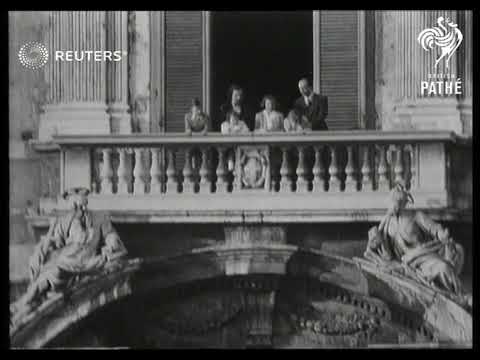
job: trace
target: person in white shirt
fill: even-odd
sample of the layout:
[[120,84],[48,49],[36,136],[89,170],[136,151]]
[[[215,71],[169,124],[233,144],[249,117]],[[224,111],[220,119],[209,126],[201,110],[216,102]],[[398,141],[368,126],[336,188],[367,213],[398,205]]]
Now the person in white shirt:
[[283,121],[283,114],[277,111],[276,112],[277,103],[275,98],[271,95],[267,95],[262,99],[261,106],[264,110],[257,113],[255,119],[255,132],[268,132],[283,131],[282,125]]

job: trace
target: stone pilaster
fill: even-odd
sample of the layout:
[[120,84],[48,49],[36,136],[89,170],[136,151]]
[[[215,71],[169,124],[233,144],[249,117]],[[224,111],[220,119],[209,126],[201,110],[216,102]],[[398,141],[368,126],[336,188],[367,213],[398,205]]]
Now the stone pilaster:
[[459,63],[459,75],[463,82],[463,93],[459,99],[459,106],[460,116],[464,134],[471,136],[472,132],[472,78],[473,74],[472,67],[472,21],[472,11],[462,11],[459,20],[459,25],[464,37],[463,42],[459,49],[460,51],[459,55],[461,60]]
[[149,88],[150,78],[150,16],[148,11],[130,11],[129,16],[130,54],[130,82],[129,80],[130,101],[132,109],[132,118],[135,132],[148,133],[151,131],[150,117],[150,92]]
[[165,79],[166,81],[165,72],[166,55],[165,48],[165,11],[150,11],[150,15],[149,19],[150,23],[150,78],[149,82],[150,94],[150,118],[151,132],[165,132],[166,128],[166,111],[165,100],[166,88]]
[[[106,65],[107,73],[106,84],[108,112],[110,116],[111,129],[112,133],[120,133],[127,134],[132,133],[132,129],[131,116],[129,112],[128,95],[128,66],[127,57],[119,61],[109,61]],[[107,49],[113,51],[119,51],[125,54],[129,52],[128,45],[128,15],[127,11],[106,11],[106,23]]]
[[444,74],[451,80],[455,81],[462,73],[461,52],[469,35],[464,33],[464,41],[451,57],[447,69],[445,59],[441,60],[436,70],[434,65],[440,50],[436,48],[426,52],[416,39],[422,30],[438,26],[437,20],[440,16],[451,19],[455,23],[460,24],[464,12],[449,10],[447,11],[407,11],[383,12],[377,15],[378,24],[377,33],[377,59],[378,63],[377,74],[377,111],[382,122],[381,126],[383,130],[406,129],[443,129],[463,133],[461,115],[458,108],[459,102],[455,94],[438,94],[434,95],[422,94],[421,87],[421,81],[438,80],[429,78],[429,74]]
[[55,50],[78,50],[106,50],[105,17],[105,12],[97,11],[50,11],[49,30],[47,36],[47,44],[52,58],[44,68],[47,82],[50,84],[46,104],[40,117],[39,140],[49,140],[53,134],[110,134],[110,127],[106,104],[106,61],[54,61]]

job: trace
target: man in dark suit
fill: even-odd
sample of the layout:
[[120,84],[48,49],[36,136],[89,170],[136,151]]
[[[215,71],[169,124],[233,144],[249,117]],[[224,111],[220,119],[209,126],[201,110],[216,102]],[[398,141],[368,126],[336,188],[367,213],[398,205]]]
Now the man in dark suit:
[[298,82],[299,91],[302,96],[295,101],[294,106],[298,111],[308,119],[312,126],[312,130],[328,130],[325,120],[328,114],[328,101],[327,97],[314,93],[307,79],[303,78]]
[[254,113],[244,102],[244,93],[242,88],[237,85],[231,85],[228,92],[228,98],[227,103],[223,104],[220,108],[220,124],[217,124],[219,129],[222,122],[228,120],[226,121],[230,120],[227,118],[229,113],[234,112],[238,115],[239,119],[244,121],[252,132],[254,129]]

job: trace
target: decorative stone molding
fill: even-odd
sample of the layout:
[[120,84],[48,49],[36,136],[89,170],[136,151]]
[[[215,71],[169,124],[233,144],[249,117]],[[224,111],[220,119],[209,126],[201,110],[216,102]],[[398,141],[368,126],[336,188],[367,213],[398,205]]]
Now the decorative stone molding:
[[286,244],[287,241],[286,236],[286,226],[252,226],[232,225],[224,227],[226,243],[224,244],[233,248],[238,247],[245,246],[273,244]]
[[[300,316],[296,314],[290,314],[291,321],[294,321],[296,327],[302,331],[311,331],[315,333],[329,336],[348,335],[352,335],[364,331],[373,331],[379,328],[380,321],[377,317],[369,316],[360,311],[344,313],[341,307],[339,307],[338,312],[329,312],[317,315],[320,319],[318,320],[310,319],[307,314]],[[308,313],[310,309],[308,308],[299,310]]]
[[237,164],[236,169],[237,177],[237,181],[236,185],[237,189],[256,189],[270,191],[270,163],[269,148],[265,147],[261,148],[257,147],[239,147],[237,150]]
[[45,141],[50,140],[52,136],[60,134],[78,134],[87,135],[110,134],[110,126],[108,116],[106,112],[107,108],[106,103],[96,102],[78,102],[76,103],[68,103],[55,105],[51,104],[45,105],[40,119],[39,136],[39,140]]

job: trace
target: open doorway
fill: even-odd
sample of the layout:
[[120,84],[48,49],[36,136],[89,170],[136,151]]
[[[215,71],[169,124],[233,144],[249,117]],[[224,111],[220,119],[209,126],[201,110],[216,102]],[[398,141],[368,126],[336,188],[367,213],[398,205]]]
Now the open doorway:
[[265,12],[249,11],[225,12],[212,12],[211,17],[211,112],[213,129],[218,131],[222,120],[219,111],[221,105],[227,101],[227,95],[228,87],[233,83],[240,85],[245,91],[245,103],[255,111],[260,111],[260,103],[263,96],[267,94],[272,94],[278,99],[279,110],[285,114],[291,107],[294,101],[299,95],[297,85],[299,78],[307,76],[312,82],[313,78],[313,17],[311,11],[273,11]]

